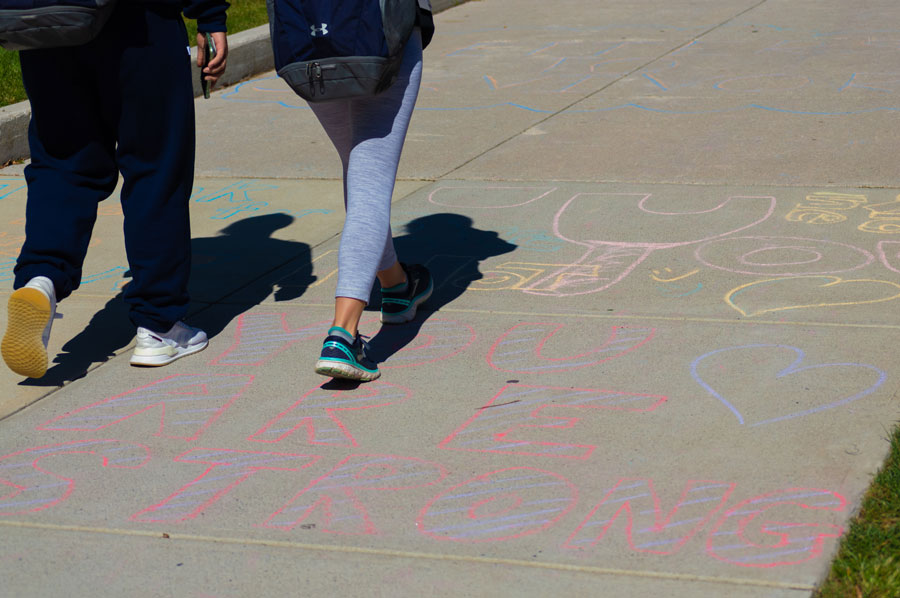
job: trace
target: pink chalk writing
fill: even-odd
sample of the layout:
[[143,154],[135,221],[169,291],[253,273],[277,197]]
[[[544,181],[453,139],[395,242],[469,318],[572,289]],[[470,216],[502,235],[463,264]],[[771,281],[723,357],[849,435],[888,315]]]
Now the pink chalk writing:
[[[474,187],[465,187],[443,186],[429,193],[428,201],[433,204],[452,207],[463,207],[487,209],[498,209],[519,207],[541,199],[553,192],[556,188],[494,186]],[[489,198],[486,206],[484,198]]]
[[539,276],[520,288],[526,294],[566,297],[603,291],[621,282],[639,265],[650,256],[654,249],[640,246],[628,247],[597,245],[586,250],[573,263],[558,267],[552,267],[547,270],[548,274]]
[[173,375],[150,384],[78,409],[55,418],[36,428],[40,430],[95,431],[107,428],[135,416],[158,409],[159,413],[159,425],[154,435],[173,439],[196,440],[246,389],[253,379],[251,375]]
[[[655,199],[652,194],[632,193],[578,193],[564,204],[553,218],[553,231],[558,238],[583,248],[584,253],[575,262],[554,270],[521,289],[526,293],[539,295],[568,296],[592,293],[606,290],[624,279],[653,252],[717,239],[753,227],[769,218],[774,211],[776,200],[770,196],[732,196],[720,201],[708,209],[691,212],[677,212],[652,208],[650,204],[675,205],[673,198]],[[722,221],[734,222],[738,227],[725,230],[719,226]],[[616,218],[598,218],[597,213],[616,213]],[[705,237],[697,238],[697,231],[713,231]],[[721,220],[727,212],[729,220]],[[621,222],[628,222],[629,226],[622,227]]]
[[281,453],[195,448],[180,455],[173,460],[177,463],[196,463],[209,465],[200,475],[164,500],[133,515],[131,519],[136,521],[173,523],[192,519],[258,472],[263,471],[296,472],[311,466],[319,460],[319,456]]
[[767,568],[801,563],[812,559],[821,554],[825,538],[838,538],[843,530],[839,526],[829,523],[795,521],[798,513],[805,519],[811,517],[821,518],[823,513],[845,510],[846,502],[844,497],[831,491],[805,488],[793,488],[767,494],[746,500],[727,510],[713,527],[707,541],[706,552],[714,558],[742,567]]
[[[454,320],[429,319],[421,327],[412,343],[395,352],[383,363],[379,365],[380,369],[385,369],[409,367],[435,362],[449,358],[465,350],[475,339],[475,332],[471,326]],[[373,350],[379,345],[380,341],[377,336],[372,341]]]
[[648,478],[623,478],[602,499],[564,544],[566,548],[585,550],[596,545],[606,536],[617,520],[624,519],[627,542],[632,550],[664,555],[675,553],[702,528],[725,504],[736,485],[732,483],[700,480],[691,480],[686,484],[682,494],[673,508],[664,516],[652,480]]
[[875,256],[863,249],[847,244],[811,238],[754,236],[750,237],[733,237],[711,241],[702,245],[695,250],[695,256],[701,263],[709,267],[734,273],[771,276],[797,276],[841,273],[860,269],[874,261]]
[[269,422],[261,429],[249,437],[249,441],[275,443],[281,441],[299,430],[303,430],[306,436],[300,441],[316,445],[325,445],[341,447],[357,447],[357,441],[337,416],[335,412],[367,409],[377,407],[383,407],[406,401],[412,394],[410,389],[380,381],[375,381],[355,389],[335,391],[317,387],[307,393],[290,407]]
[[880,241],[877,246],[877,255],[884,266],[888,269],[896,273],[900,273],[900,241]]
[[591,442],[558,442],[561,429],[570,436],[581,419],[613,411],[636,413],[653,411],[667,401],[666,396],[622,392],[613,390],[508,384],[463,425],[439,444],[441,449],[581,459],[587,459],[597,446]]
[[529,467],[517,467],[487,473],[443,491],[431,500],[420,513],[416,526],[422,533],[437,540],[464,542],[483,542],[502,541],[537,533],[552,526],[576,505],[579,491],[567,479],[555,473]]
[[102,467],[132,469],[141,468],[150,457],[148,448],[144,445],[116,440],[102,440],[92,439],[30,448],[0,457],[0,515],[13,515],[35,512],[50,508],[66,500],[74,490],[75,480],[51,471],[49,461],[56,463],[59,456],[88,455],[101,459]]
[[296,343],[310,339],[322,339],[330,320],[323,320],[295,330],[290,330],[286,323],[286,313],[246,313],[239,316],[234,342],[227,350],[212,361],[210,365],[224,365],[259,366]]
[[314,481],[266,520],[263,526],[286,530],[290,530],[302,523],[313,524],[321,531],[339,534],[374,534],[378,531],[358,493],[369,491],[398,491],[436,484],[445,478],[446,470],[442,465],[416,458],[387,455],[352,455],[338,464],[332,471]]
[[582,354],[559,357],[548,357],[544,355],[545,346],[564,326],[563,324],[541,323],[522,323],[513,327],[501,336],[490,349],[487,358],[488,364],[495,369],[507,372],[520,373],[568,371],[599,364],[613,359],[640,347],[651,339],[655,332],[655,328],[614,326],[610,335],[602,345]]

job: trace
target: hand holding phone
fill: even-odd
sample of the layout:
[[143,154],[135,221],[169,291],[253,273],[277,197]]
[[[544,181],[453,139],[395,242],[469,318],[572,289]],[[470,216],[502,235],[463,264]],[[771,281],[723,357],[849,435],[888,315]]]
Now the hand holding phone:
[[209,64],[212,58],[216,57],[216,51],[215,44],[210,34],[206,32],[204,48],[202,50],[204,54],[204,58],[203,65],[200,69],[200,80],[204,98],[209,100],[210,94],[210,83],[207,78],[204,70]]
[[200,79],[201,87],[204,97],[208,99],[211,88],[215,86],[226,70],[228,50],[227,34],[224,32],[198,33],[196,37],[197,49],[197,64],[200,69]]

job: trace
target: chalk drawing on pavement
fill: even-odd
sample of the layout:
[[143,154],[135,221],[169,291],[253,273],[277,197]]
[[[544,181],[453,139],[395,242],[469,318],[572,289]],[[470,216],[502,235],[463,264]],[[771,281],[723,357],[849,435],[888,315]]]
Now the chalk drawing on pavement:
[[99,461],[103,468],[134,469],[142,467],[151,457],[148,447],[137,443],[106,439],[88,439],[30,448],[0,457],[0,515],[11,515],[35,512],[50,508],[68,499],[75,489],[77,481],[52,471],[62,466],[59,457],[64,456],[69,460],[88,454],[94,462]]
[[512,187],[508,186],[468,187],[441,186],[428,194],[428,202],[437,205],[456,208],[499,209],[520,207],[541,200],[555,191],[557,187]]
[[443,491],[431,500],[420,513],[417,523],[420,532],[436,540],[463,542],[493,542],[509,540],[540,532],[552,526],[575,507],[578,497],[578,489],[565,478],[556,473],[530,467],[514,467],[484,474]]
[[[754,344],[722,348],[702,355],[693,361],[690,368],[692,377],[702,388],[725,406],[735,417],[740,425],[759,426],[781,422],[838,408],[869,396],[884,383],[887,377],[886,372],[872,365],[855,363],[809,363],[803,350],[792,346],[772,344]],[[745,371],[755,371],[753,378],[757,383],[748,385],[744,380],[736,386],[733,379],[735,368]],[[722,392],[719,385],[725,385],[730,380],[729,393]],[[769,397],[768,401],[755,400],[761,396]]]
[[352,455],[344,460],[328,473],[313,481],[267,519],[262,526],[289,531],[302,524],[315,523],[318,530],[325,532],[345,535],[376,534],[380,533],[359,495],[368,492],[394,492],[437,484],[447,476],[447,471],[442,465],[417,458],[389,455]]
[[[730,291],[725,297],[725,303],[746,317],[752,317],[770,313],[792,310],[873,304],[889,301],[900,298],[900,284],[888,281],[868,279],[854,279],[846,280],[836,276],[813,275],[766,279],[745,284]],[[811,297],[815,297],[815,301],[804,303]]]
[[[578,424],[582,419],[614,416],[618,412],[634,414],[655,411],[667,401],[666,396],[598,389],[523,385],[513,383],[505,386],[466,422],[440,443],[439,447],[448,450],[538,456],[572,459],[588,459],[597,447],[596,440],[580,431]],[[564,430],[565,442],[561,437],[559,430]]]
[[620,480],[591,511],[585,519],[565,542],[564,548],[586,550],[593,548],[606,537],[618,520],[624,519],[625,533],[629,548],[633,551],[665,555],[674,554],[697,533],[724,507],[736,486],[732,483],[704,480],[691,480],[687,482],[679,499],[668,513],[664,514],[652,479],[642,478],[625,478]]
[[152,435],[188,441],[194,441],[241,396],[253,380],[253,376],[236,374],[180,375],[176,374],[144,386],[74,410],[54,418],[39,426],[37,430],[61,430],[85,432],[103,430],[136,416],[158,413],[158,422]]
[[829,275],[858,270],[872,263],[876,257],[867,251],[848,244],[819,239],[795,237],[778,237],[756,236],[752,237],[733,237],[707,242],[696,249],[695,255],[702,264],[712,268],[740,274],[778,276],[796,276]]
[[200,448],[193,448],[173,458],[175,463],[196,463],[208,466],[201,474],[161,502],[135,513],[130,519],[134,521],[162,523],[177,523],[196,518],[230,492],[256,474],[263,471],[298,472],[315,464],[321,457],[296,454]]
[[[566,202],[553,218],[553,230],[557,237],[581,248],[583,255],[572,264],[539,277],[522,290],[528,294],[564,297],[600,292],[622,281],[653,252],[707,242],[751,228],[768,219],[775,210],[776,199],[770,196],[730,196],[702,209],[691,211],[670,211],[674,200],[655,198],[653,194],[629,193],[579,193]],[[603,213],[616,213],[616,218],[604,218]],[[722,218],[728,218],[729,225],[721,226]],[[709,231],[698,237],[697,231]]]
[[706,549],[708,554],[714,558],[740,567],[763,568],[799,564],[815,558],[822,553],[826,538],[838,538],[844,530],[839,526],[829,523],[795,521],[798,513],[805,519],[822,513],[845,511],[846,499],[837,493],[826,490],[803,488],[793,488],[745,500],[727,510],[713,527],[707,541]]
[[[515,373],[565,372],[596,365],[612,360],[636,349],[653,339],[655,328],[613,326],[609,335],[601,345],[581,354],[552,357],[544,354],[544,349],[566,326],[559,324],[534,322],[517,324],[502,335],[489,350],[487,357],[488,365],[497,370]],[[559,334],[560,340],[564,336]]]
[[344,411],[354,411],[395,405],[406,401],[413,395],[409,389],[382,381],[376,381],[356,389],[328,390],[323,387],[326,383],[309,391],[287,409],[274,418],[249,437],[248,441],[271,443],[279,443],[296,433],[296,443],[303,444],[350,448],[359,446],[357,440],[339,418],[338,413]]

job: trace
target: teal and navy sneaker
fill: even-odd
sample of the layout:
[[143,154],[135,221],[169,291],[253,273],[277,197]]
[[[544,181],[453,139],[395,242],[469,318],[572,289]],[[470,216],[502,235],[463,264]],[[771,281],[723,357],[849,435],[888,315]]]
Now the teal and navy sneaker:
[[364,381],[370,381],[378,378],[380,374],[376,364],[365,355],[369,345],[357,334],[355,338],[346,330],[337,326],[333,326],[328,331],[328,335],[324,342],[320,357],[315,366],[315,373],[336,378]]
[[382,323],[396,324],[409,322],[415,317],[418,305],[426,301],[432,295],[434,284],[430,272],[423,266],[416,264],[411,265],[401,264],[407,278],[407,283],[381,289],[382,296],[381,319]]

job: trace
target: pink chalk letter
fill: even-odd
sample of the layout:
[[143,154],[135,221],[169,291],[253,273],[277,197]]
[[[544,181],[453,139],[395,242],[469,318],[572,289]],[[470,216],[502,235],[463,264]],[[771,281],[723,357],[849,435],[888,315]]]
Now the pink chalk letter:
[[[139,444],[115,440],[101,440],[93,439],[35,447],[0,457],[0,515],[13,515],[34,512],[50,508],[66,500],[74,490],[75,480],[53,472],[49,470],[49,462],[42,462],[48,458],[66,455],[92,455],[94,459],[99,457],[103,467],[122,469],[136,469],[142,467],[150,457],[148,447]],[[58,459],[50,459],[56,464]]]
[[587,430],[579,432],[584,441],[566,440],[579,433],[575,428],[582,419],[616,411],[635,413],[654,411],[667,400],[666,396],[630,393],[609,390],[508,384],[467,422],[439,444],[441,449],[580,459],[588,458],[595,448],[596,435]]
[[285,313],[276,314],[252,313],[239,316],[234,342],[227,350],[211,362],[211,365],[252,366],[259,366],[296,343],[313,338],[320,339],[326,331],[329,320],[317,322],[296,330],[290,330],[287,326]]
[[490,472],[453,487],[434,497],[420,513],[416,527],[424,534],[438,540],[465,542],[492,542],[508,540],[540,532],[552,526],[575,506],[579,492],[567,479],[555,473],[529,467],[517,467]]
[[842,512],[847,505],[844,497],[831,491],[805,488],[792,488],[749,499],[726,511],[713,527],[707,542],[707,553],[716,559],[743,567],[767,568],[796,564],[808,561],[816,557],[822,552],[825,538],[838,538],[843,531],[839,526],[825,522],[798,522],[797,518],[805,519],[812,516],[820,520],[826,512]]
[[257,442],[277,443],[299,430],[304,430],[305,436],[304,441],[310,444],[343,447],[357,447],[357,442],[334,412],[382,407],[406,401],[411,395],[411,391],[403,387],[379,381],[375,381],[353,390],[332,391],[317,387],[307,393],[300,399],[254,434],[248,439]]
[[624,517],[627,542],[632,550],[663,555],[675,553],[689,540],[706,525],[711,518],[723,507],[734,489],[735,484],[714,481],[692,480],[687,483],[679,500],[665,516],[651,478],[623,478],[602,499],[564,544],[566,548],[585,550],[593,547],[601,541],[620,516]]
[[39,426],[39,430],[96,431],[110,427],[132,417],[159,408],[159,425],[154,435],[174,439],[195,440],[244,392],[253,379],[251,375],[174,375],[145,386],[69,412]]
[[[471,345],[475,338],[475,333],[471,326],[454,320],[447,320],[429,319],[422,324],[416,337],[407,345],[395,352],[391,350],[389,358],[378,367],[385,369],[409,367],[440,361],[451,357],[459,353]],[[387,331],[383,329],[371,341],[373,352],[382,352],[380,345],[384,342],[381,338],[387,338],[397,333],[392,330]]]
[[611,360],[639,347],[650,340],[655,332],[655,328],[614,326],[610,335],[602,345],[579,355],[556,357],[549,357],[544,354],[545,345],[563,328],[564,324],[540,323],[522,323],[513,327],[501,336],[490,350],[487,359],[489,366],[501,371],[516,373],[563,372],[599,364]]
[[272,515],[263,525],[267,527],[289,530],[302,523],[326,532],[341,534],[373,534],[379,533],[357,493],[368,491],[396,491],[431,485],[440,482],[446,475],[446,470],[439,464],[416,458],[385,455],[352,455],[337,465],[332,471],[313,482]]
[[133,515],[131,519],[136,521],[176,523],[195,518],[203,511],[255,474],[262,471],[296,472],[311,466],[321,457],[308,455],[216,449],[194,448],[173,459],[177,463],[196,463],[209,465],[204,472],[160,503],[147,508]]

